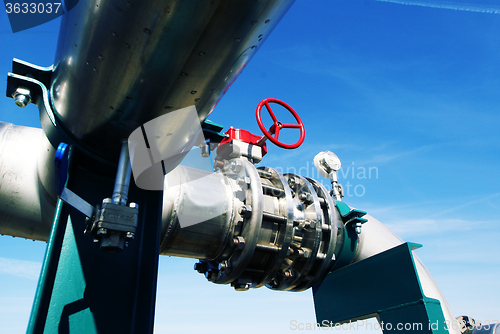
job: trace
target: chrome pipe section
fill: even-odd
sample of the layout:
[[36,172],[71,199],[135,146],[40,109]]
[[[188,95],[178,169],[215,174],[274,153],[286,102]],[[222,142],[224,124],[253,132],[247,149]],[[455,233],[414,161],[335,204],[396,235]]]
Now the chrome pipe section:
[[[51,224],[55,209],[56,197],[54,193],[53,178],[54,169],[53,162],[54,150],[41,129],[15,125],[10,123],[0,122],[0,181],[0,234],[7,235],[29,239],[46,241],[50,232]],[[45,156],[52,154],[52,160],[46,160]]]
[[[50,90],[51,103],[59,126],[81,146],[104,159],[116,162],[120,148],[120,141],[141,125],[168,112],[195,105],[201,122],[206,118],[292,4],[294,0],[185,1],[181,0],[159,1],[138,1],[118,2],[110,0],[80,0],[76,6],[62,17],[61,25]],[[44,129],[49,135],[52,129]]]
[[[219,162],[216,173],[193,182],[180,182],[172,187],[167,177],[164,200],[162,241],[160,253],[164,255],[190,257],[202,260],[197,266],[197,270],[205,275],[209,281],[219,284],[231,284],[237,291],[266,286],[274,290],[303,291],[317,283],[332,269],[344,239],[344,226],[328,191],[317,181],[292,174],[283,175],[274,169],[267,167],[255,168],[246,158],[236,158]],[[183,180],[182,172],[173,179]]]

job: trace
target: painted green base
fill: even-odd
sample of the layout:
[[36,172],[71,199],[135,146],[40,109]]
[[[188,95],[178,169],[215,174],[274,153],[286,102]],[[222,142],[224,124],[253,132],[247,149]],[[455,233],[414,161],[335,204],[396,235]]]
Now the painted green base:
[[321,284],[313,287],[314,299],[317,322],[323,325],[333,326],[351,321],[377,317],[384,333],[403,331],[407,333],[425,333],[442,334],[447,333],[445,321],[440,302],[434,299],[426,297],[423,293],[411,251],[422,246],[417,244],[406,243],[369,258],[334,271],[328,274]]

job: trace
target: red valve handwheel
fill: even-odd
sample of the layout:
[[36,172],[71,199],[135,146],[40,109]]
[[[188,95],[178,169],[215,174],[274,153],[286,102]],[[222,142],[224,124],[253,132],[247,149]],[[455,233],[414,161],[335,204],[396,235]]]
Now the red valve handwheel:
[[[256,114],[257,122],[260,128],[264,135],[268,139],[276,145],[282,148],[289,149],[294,149],[298,147],[303,143],[305,136],[305,129],[302,121],[296,111],[283,101],[276,99],[272,98],[268,98],[261,101],[258,105],[256,110]],[[270,102],[278,104],[282,106],[288,110],[294,117],[297,120],[298,124],[283,124],[278,121],[271,108],[269,104]],[[279,131],[283,128],[300,128],[300,138],[296,143],[292,144],[286,144],[279,141]],[[265,106],[272,119],[274,123],[269,129],[269,132],[263,124],[261,117],[261,111],[263,106]]]

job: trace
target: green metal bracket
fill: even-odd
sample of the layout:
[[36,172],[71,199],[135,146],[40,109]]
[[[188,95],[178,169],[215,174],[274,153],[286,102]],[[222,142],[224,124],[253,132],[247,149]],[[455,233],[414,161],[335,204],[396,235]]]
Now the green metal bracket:
[[219,143],[225,138],[225,134],[221,133],[223,126],[217,123],[211,121],[207,119],[207,120],[203,121],[201,125],[202,127],[203,133],[206,139],[213,143]]
[[[108,253],[101,251],[98,245],[84,233],[86,223],[84,215],[64,202],[58,200],[53,226],[49,240],[27,331],[28,334],[54,333],[88,334],[97,333],[129,333],[140,334],[153,332],[161,222],[162,192],[156,191],[147,191],[137,188],[131,179],[129,194],[129,200],[139,204],[139,220],[135,237],[121,253]],[[73,150],[67,185],[76,193],[90,203],[101,203],[102,199],[110,196],[113,190],[116,167],[103,164],[86,156],[78,150]]]
[[321,284],[313,287],[314,300],[317,320],[322,326],[335,326],[343,323],[377,317],[384,333],[396,331],[404,331],[408,333],[427,333],[440,334],[448,333],[442,309],[439,301],[425,296],[422,289],[411,251],[422,246],[418,244],[406,243],[364,260],[331,272],[326,277]]
[[345,225],[356,223],[358,222],[362,224],[366,223],[368,220],[364,218],[360,218],[368,214],[364,211],[363,211],[351,208],[346,204],[345,203],[340,201],[336,201],[336,207],[340,214]]
[[332,268],[332,270],[338,269],[350,264],[354,257],[355,252],[357,248],[359,237],[352,226],[358,223],[363,224],[368,220],[360,217],[367,215],[365,211],[350,208],[348,205],[340,201],[336,201],[336,207],[341,217],[344,224],[344,234],[342,247]]

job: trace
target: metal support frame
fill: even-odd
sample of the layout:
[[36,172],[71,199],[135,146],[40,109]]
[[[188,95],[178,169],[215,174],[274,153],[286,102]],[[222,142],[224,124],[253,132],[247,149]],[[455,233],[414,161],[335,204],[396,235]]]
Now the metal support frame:
[[[120,253],[108,253],[101,251],[98,245],[84,233],[86,217],[80,212],[59,199],[52,229],[34,301],[27,334],[50,333],[153,333],[161,221],[162,191],[145,191],[137,188],[132,180],[130,185],[129,198],[140,205],[138,226],[134,241]],[[92,159],[75,149],[73,153],[67,186],[80,196],[90,203],[99,203],[113,191],[116,169]]]
[[403,331],[407,333],[430,333],[435,334],[448,333],[447,326],[439,300],[426,297],[423,292],[413,258],[412,251],[422,245],[410,243],[405,243],[369,258],[334,271],[328,274],[321,284],[314,286],[313,290],[317,321],[321,326],[333,326],[373,317],[377,317],[381,328],[384,333]]

